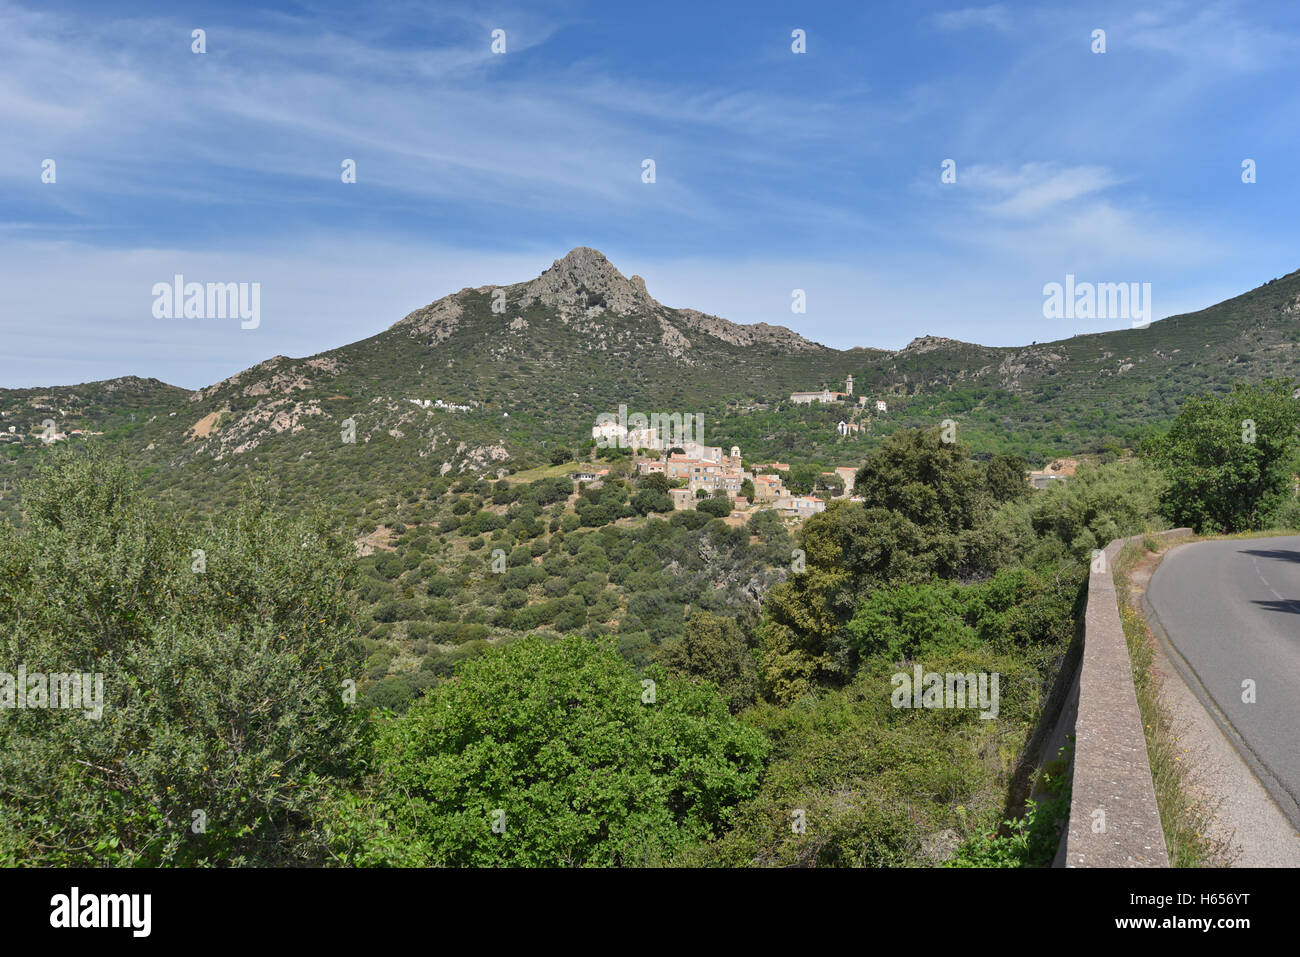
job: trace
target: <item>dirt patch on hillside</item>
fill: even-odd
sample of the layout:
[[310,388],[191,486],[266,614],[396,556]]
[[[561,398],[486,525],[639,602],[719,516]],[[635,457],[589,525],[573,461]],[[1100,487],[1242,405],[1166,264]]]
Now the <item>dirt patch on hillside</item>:
[[203,417],[191,427],[187,434],[187,441],[192,441],[196,439],[207,439],[215,429],[220,418],[221,414],[218,410]]
[[357,553],[359,557],[370,555],[377,549],[392,551],[396,550],[392,543],[396,537],[389,526],[380,526],[368,535],[356,540]]

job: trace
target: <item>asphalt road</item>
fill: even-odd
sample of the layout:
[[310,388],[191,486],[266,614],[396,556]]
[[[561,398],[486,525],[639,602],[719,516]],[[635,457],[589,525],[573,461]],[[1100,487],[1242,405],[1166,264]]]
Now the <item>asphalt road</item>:
[[[1191,688],[1215,717],[1287,817],[1300,828],[1300,536],[1197,542],[1170,550],[1150,580],[1145,596],[1148,614],[1177,654],[1171,656]],[[1243,682],[1255,682],[1255,703],[1243,702]]]

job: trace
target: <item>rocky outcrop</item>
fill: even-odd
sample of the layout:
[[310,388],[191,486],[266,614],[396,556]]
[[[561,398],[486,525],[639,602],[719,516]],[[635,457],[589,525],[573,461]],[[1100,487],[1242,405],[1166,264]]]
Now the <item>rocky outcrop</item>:
[[458,298],[463,292],[444,297],[429,305],[413,312],[397,322],[392,328],[402,328],[414,337],[426,339],[431,346],[450,338],[458,326],[463,312],[463,308]]
[[[790,352],[825,349],[783,326],[764,323],[743,325],[691,309],[670,309],[651,297],[641,276],[624,276],[599,250],[584,246],[575,248],[533,280],[509,285],[467,288],[413,312],[393,325],[434,346],[455,334],[463,315],[461,297],[468,293],[488,295],[503,289],[512,314],[538,303],[554,310],[561,323],[577,322],[579,329],[594,321],[588,330],[597,338],[607,332],[598,325],[602,316],[649,316],[659,318],[665,347],[673,357],[689,362],[690,334],[696,331],[736,346],[767,346]],[[528,321],[516,315],[507,325],[510,330],[520,332],[529,328]]]
[[600,251],[587,247],[577,247],[532,281],[523,285],[520,306],[525,308],[535,302],[554,308],[564,314],[583,312],[594,305],[620,315],[648,313],[661,307],[648,293],[644,281],[639,276],[625,277]]
[[950,347],[959,347],[965,345],[962,341],[944,337],[924,335],[913,339],[902,349],[894,355],[915,355]]
[[746,325],[739,324],[691,309],[681,309],[674,311],[689,327],[731,344],[741,346],[767,345],[790,351],[804,351],[825,349],[821,345],[806,339],[784,326],[761,323]]

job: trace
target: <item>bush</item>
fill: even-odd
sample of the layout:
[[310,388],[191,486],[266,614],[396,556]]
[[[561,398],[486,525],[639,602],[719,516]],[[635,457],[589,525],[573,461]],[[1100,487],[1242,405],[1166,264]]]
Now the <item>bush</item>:
[[[102,674],[102,715],[95,721],[60,710],[10,710],[0,720],[0,864],[113,867],[175,865],[320,863],[324,850],[314,837],[314,820],[339,783],[353,774],[361,717],[344,702],[345,679],[360,678],[359,637],[348,595],[357,580],[354,545],[320,518],[286,519],[273,510],[268,493],[256,490],[234,513],[200,527],[184,527],[140,498],[125,467],[99,455],[68,451],[24,490],[30,523],[20,530],[0,524],[0,610],[21,628],[0,629],[0,661],[25,662],[30,671]],[[207,831],[198,835],[189,828],[195,808],[206,811]],[[194,549],[205,551],[205,566],[197,571]]]
[[375,555],[374,560],[376,571],[383,577],[391,581],[399,577],[404,570],[401,559],[395,552],[381,552]]
[[672,525],[685,528],[691,531],[697,530],[707,524],[712,516],[693,510],[674,511],[669,521]]
[[683,637],[664,646],[658,659],[671,675],[711,682],[728,702],[730,709],[736,712],[754,703],[758,694],[758,677],[754,657],[747,644],[744,634],[734,619],[725,618],[706,612],[693,614],[686,622]]
[[1161,498],[1167,483],[1162,475],[1145,462],[1130,460],[1095,467],[1081,466],[1072,479],[1053,482],[1045,489],[1034,494],[1028,506],[1032,526],[1040,537],[1058,541],[1077,558],[1087,558],[1092,550],[1104,547],[1112,539],[1160,529],[1166,525],[1160,513]]
[[[380,817],[420,862],[440,866],[573,866],[650,865],[671,862],[680,849],[718,834],[735,803],[755,792],[766,748],[761,734],[736,722],[713,690],[661,676],[653,705],[642,704],[643,687],[635,674],[613,649],[576,636],[555,642],[531,636],[462,664],[456,681],[440,684],[384,729],[378,743]],[[347,861],[366,854],[370,817],[365,817],[344,830],[336,850]]]
[[608,572],[610,565],[609,559],[605,552],[597,545],[593,543],[584,545],[580,548],[576,556],[577,563],[587,571]]
[[725,498],[715,497],[702,500],[696,505],[696,511],[712,517],[721,518],[730,515],[732,508],[730,500]]
[[530,585],[543,583],[548,576],[545,568],[532,564],[507,569],[501,577],[502,587],[507,590],[515,589],[526,590]]
[[522,607],[528,602],[528,594],[524,590],[517,588],[509,588],[502,595],[500,599],[500,604],[502,608],[514,609]]
[[1234,532],[1261,527],[1281,502],[1290,497],[1292,467],[1296,458],[1300,410],[1292,395],[1292,382],[1284,380],[1270,380],[1255,386],[1237,384],[1226,398],[1207,395],[1187,399],[1166,435],[1145,444],[1144,451],[1165,473],[1169,480],[1164,499],[1164,515],[1177,525],[1189,525],[1199,532]]
[[380,603],[372,609],[371,616],[375,621],[387,623],[398,621],[401,615],[401,608],[398,602],[392,599],[388,599]]

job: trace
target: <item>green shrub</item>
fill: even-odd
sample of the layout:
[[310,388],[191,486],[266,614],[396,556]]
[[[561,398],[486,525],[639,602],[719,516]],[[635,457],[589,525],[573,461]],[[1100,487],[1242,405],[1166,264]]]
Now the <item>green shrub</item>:
[[[279,865],[322,861],[313,821],[331,792],[354,773],[361,716],[345,702],[346,682],[361,678],[360,641],[349,596],[357,578],[354,545],[319,518],[287,519],[273,508],[269,495],[256,489],[235,511],[201,526],[182,526],[141,499],[126,468],[99,455],[67,452],[24,490],[30,523],[20,530],[0,523],[0,617],[16,626],[0,629],[0,660],[25,663],[29,671],[101,674],[104,706],[98,721],[58,709],[10,710],[0,723],[0,863],[50,866]],[[194,833],[194,811],[204,811],[206,831]]]
[[653,704],[642,703],[643,685],[615,651],[576,637],[554,642],[531,636],[462,664],[456,681],[435,686],[402,717],[388,724],[378,740],[380,815],[353,817],[335,849],[347,860],[365,856],[371,828],[390,829],[421,863],[444,866],[498,866],[645,865],[671,862],[679,850],[719,833],[737,803],[755,791],[766,747],[761,735],[730,718],[723,702],[710,688],[662,677]]
[[1169,479],[1164,498],[1164,514],[1176,525],[1187,525],[1199,532],[1234,532],[1262,527],[1281,502],[1291,497],[1293,471],[1299,442],[1300,409],[1292,396],[1293,383],[1288,380],[1269,380],[1257,385],[1236,384],[1228,396],[1203,395],[1186,400],[1166,435],[1145,443],[1144,451]]

